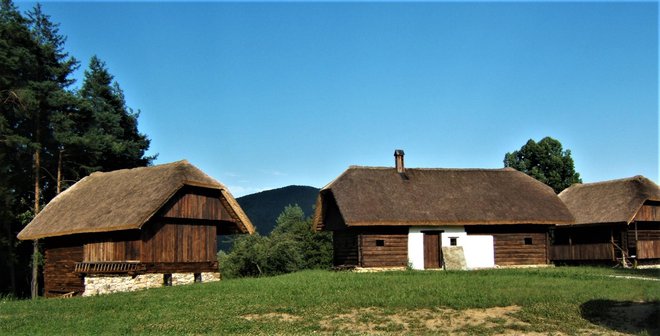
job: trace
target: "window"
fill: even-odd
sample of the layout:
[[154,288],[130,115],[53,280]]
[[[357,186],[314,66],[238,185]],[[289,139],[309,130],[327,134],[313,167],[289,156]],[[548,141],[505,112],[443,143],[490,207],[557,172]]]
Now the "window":
[[376,240],[376,246],[384,246],[384,240]]
[[194,282],[196,283],[200,283],[202,282],[202,278],[201,273],[194,273]]
[[450,237],[450,246],[457,246],[457,241],[458,237]]
[[533,243],[533,241],[531,237],[528,237],[524,238],[524,244],[527,245],[532,245]]
[[163,281],[163,285],[166,286],[172,286],[172,274],[164,274]]

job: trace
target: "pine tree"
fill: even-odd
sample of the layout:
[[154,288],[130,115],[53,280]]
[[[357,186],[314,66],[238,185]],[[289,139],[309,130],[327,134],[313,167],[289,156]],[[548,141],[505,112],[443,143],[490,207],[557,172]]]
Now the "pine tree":
[[155,157],[144,157],[151,141],[137,129],[137,119],[139,114],[126,106],[123,91],[106,68],[105,63],[96,56],[92,56],[88,70],[85,73],[83,84],[78,94],[81,103],[79,120],[85,128],[81,133],[82,141],[86,146],[84,154],[90,159],[81,166],[89,172],[99,170],[106,171],[139,166],[147,166]]

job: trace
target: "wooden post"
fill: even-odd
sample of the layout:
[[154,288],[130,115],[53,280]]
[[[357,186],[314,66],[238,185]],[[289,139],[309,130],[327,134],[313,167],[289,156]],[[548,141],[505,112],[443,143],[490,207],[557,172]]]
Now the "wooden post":
[[615,245],[613,235],[613,229],[614,228],[610,227],[611,235],[611,246],[612,260],[616,260]]

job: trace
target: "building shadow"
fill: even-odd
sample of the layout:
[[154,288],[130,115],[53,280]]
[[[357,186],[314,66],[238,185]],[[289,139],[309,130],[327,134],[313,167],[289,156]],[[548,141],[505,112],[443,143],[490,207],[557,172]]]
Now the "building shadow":
[[632,334],[647,333],[645,334],[660,336],[660,301],[646,302],[618,301],[610,300],[591,300],[581,305],[580,308],[582,317],[594,324],[607,328],[613,331]]

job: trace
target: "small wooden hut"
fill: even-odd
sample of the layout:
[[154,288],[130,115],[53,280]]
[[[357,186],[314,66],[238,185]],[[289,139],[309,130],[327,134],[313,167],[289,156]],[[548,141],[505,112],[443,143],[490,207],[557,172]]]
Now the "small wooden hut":
[[588,184],[576,184],[561,192],[559,196],[573,214],[576,220],[574,224],[557,226],[555,230],[552,251],[552,259],[558,262],[571,263],[615,262],[629,265],[633,262],[644,263],[660,263],[660,188],[652,181],[642,176],[635,177]]
[[372,268],[411,266],[416,269],[441,268],[446,257],[443,252],[457,247],[464,257],[467,268],[493,267],[497,265],[535,265],[548,263],[548,231],[552,225],[574,222],[572,216],[550,187],[514,169],[405,169],[403,162],[403,151],[397,150],[395,154],[395,168],[368,167],[352,166],[320,191],[315,212],[314,223],[316,229],[333,231],[334,259],[335,266]]
[[84,178],[52,200],[17,236],[22,240],[41,240],[45,254],[44,275],[44,290],[47,297],[63,295],[90,295],[183,283],[218,280],[219,276],[216,256],[217,234],[254,233],[252,224],[226,187],[184,160],[168,164],[93,174]]

